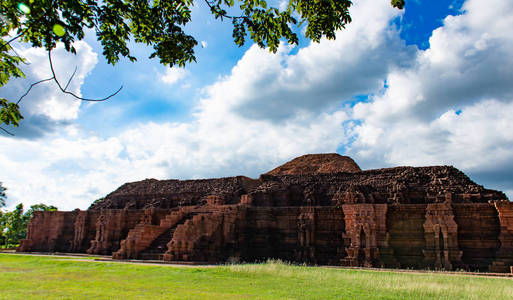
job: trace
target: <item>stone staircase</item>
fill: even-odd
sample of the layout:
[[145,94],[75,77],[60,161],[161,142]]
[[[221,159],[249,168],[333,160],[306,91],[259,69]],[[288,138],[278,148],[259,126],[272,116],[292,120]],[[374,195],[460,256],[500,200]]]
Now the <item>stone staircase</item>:
[[[168,228],[153,241],[148,248],[143,251],[139,254],[140,259],[147,260],[162,260],[165,252],[168,250],[167,245],[172,239],[175,231],[178,226],[184,224],[188,220],[192,219],[192,218],[201,212],[190,212],[178,222],[173,226]],[[164,219],[162,223],[166,222]]]
[[237,221],[241,216],[243,210],[233,206],[209,211],[203,211],[198,215],[185,221],[185,223],[177,228],[171,240],[168,244],[168,250],[164,253],[163,260],[168,261],[182,261],[213,262],[224,255],[219,252],[226,244],[230,243],[234,244],[238,242],[234,234]]

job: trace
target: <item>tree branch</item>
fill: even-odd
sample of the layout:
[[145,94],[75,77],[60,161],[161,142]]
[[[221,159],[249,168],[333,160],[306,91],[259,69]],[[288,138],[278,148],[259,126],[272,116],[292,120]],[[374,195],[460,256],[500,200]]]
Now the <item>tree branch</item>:
[[[73,93],[68,91],[67,90],[71,82],[76,74],[77,68],[76,66],[72,74],[68,80],[66,86],[63,88],[59,81],[57,80],[51,56],[51,49],[48,52],[50,67],[52,73],[52,77],[40,80],[31,84],[24,94],[20,97],[16,103],[18,105],[24,97],[28,95],[33,87],[44,82],[51,81],[52,79],[56,83],[59,88],[63,93],[68,94],[82,101],[88,101],[97,102],[104,101],[114,96],[119,93],[123,87],[122,86],[114,93],[104,98],[100,99],[92,99],[80,97]],[[15,135],[2,127],[0,127],[0,130],[8,134],[9,135],[13,136]]]
[[7,46],[8,45],[10,45],[10,43],[22,36],[28,29],[29,28],[25,29],[19,34],[11,39],[5,43],[3,43],[1,47],[0,48],[0,49]]
[[[221,15],[220,14],[221,22],[223,17],[225,18],[232,19],[244,19],[248,20],[248,17],[243,15],[239,16],[235,16],[227,15],[226,13]],[[205,2],[211,10],[213,9],[213,5],[215,2],[216,1],[212,1],[204,0]]]
[[77,70],[77,69],[76,65],[73,73],[69,79],[64,89],[65,90],[67,89],[73,78]]
[[80,97],[71,92],[67,91],[68,87],[75,75],[77,70],[77,67],[75,67],[74,71],[68,81],[65,87],[63,89],[59,81],[57,80],[52,61],[50,51],[49,52],[49,56],[50,68],[53,76],[49,78],[40,80],[34,83],[32,83],[25,93],[20,97],[16,103],[17,104],[19,104],[22,99],[29,94],[29,93],[33,87],[39,84],[47,81],[54,80],[57,84],[60,90],[64,93],[69,94],[76,98],[80,100],[87,101],[104,101],[112,97],[117,94],[121,90],[123,86],[120,87],[116,92],[112,94],[107,97],[100,99],[89,99]]
[[20,97],[16,103],[17,104],[27,95],[34,86],[43,82],[49,81],[55,78],[53,77],[45,79],[44,79],[37,82],[31,84],[27,91]]
[[75,71],[69,80],[65,88],[62,87],[56,76],[53,66],[51,55],[51,50],[48,50],[48,55],[50,66],[51,71],[53,76],[51,79],[53,79],[56,83],[59,88],[63,93],[68,94],[74,97],[79,100],[84,101],[95,102],[99,102],[107,100],[112,97],[119,93],[123,87],[122,85],[116,92],[115,92],[104,98],[98,99],[94,99],[86,98],[78,96],[72,92],[68,91],[67,90],[68,87],[72,79],[75,74],[76,70],[75,68]]
[[25,65],[29,65],[30,63],[25,62],[25,60],[19,55],[15,49],[14,49],[11,45],[10,50],[13,51],[16,56],[21,59],[21,63],[23,63]]
[[13,136],[15,135],[2,127],[0,127],[0,130],[4,131],[6,133],[11,136]]

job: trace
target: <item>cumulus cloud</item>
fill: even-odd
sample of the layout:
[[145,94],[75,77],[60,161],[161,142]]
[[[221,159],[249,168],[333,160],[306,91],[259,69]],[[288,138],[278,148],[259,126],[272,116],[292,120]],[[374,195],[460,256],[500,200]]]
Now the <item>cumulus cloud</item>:
[[9,189],[9,206],[21,200],[27,205],[42,202],[56,205],[62,209],[85,208],[95,199],[106,194],[125,182],[139,180],[146,178],[178,178],[182,179],[242,175],[257,176],[288,157],[304,152],[325,152],[334,151],[340,143],[340,136],[343,132],[340,125],[347,117],[342,111],[332,114],[321,114],[305,123],[300,120],[292,121],[283,126],[279,127],[263,122],[242,120],[233,115],[220,116],[218,120],[200,120],[190,123],[147,123],[122,133],[118,136],[104,139],[95,136],[77,135],[73,133],[61,133],[50,139],[38,142],[9,139],[3,138],[0,144],[0,156],[2,180]]
[[485,3],[469,0],[462,6],[463,14],[446,18],[442,27],[435,30],[430,39],[430,48],[418,52],[413,68],[391,71],[387,77],[388,88],[367,103],[360,103],[355,106],[353,117],[362,122],[354,128],[355,141],[350,151],[369,168],[386,163],[390,165],[418,165],[451,164],[475,175],[484,183],[492,186],[512,189],[513,180],[509,179],[507,184],[500,184],[491,176],[494,172],[502,174],[513,167],[513,126],[513,118],[511,114],[513,107],[513,58],[510,54],[513,50],[513,3],[499,0]]
[[[105,138],[83,133],[79,128],[75,131],[55,133],[51,138],[36,142],[10,140],[5,143],[0,143],[1,161],[6,161],[2,174],[12,174],[4,182],[10,189],[9,202],[24,201],[27,205],[42,201],[56,205],[62,209],[85,208],[95,199],[103,196],[125,182],[148,178],[199,178],[240,175],[257,176],[295,156],[306,153],[334,152],[342,144],[347,142],[342,124],[349,119],[344,110],[331,109],[326,111],[301,109],[281,120],[279,125],[266,118],[251,117],[237,111],[246,94],[252,95],[259,92],[261,75],[253,76],[256,67],[271,68],[275,62],[281,68],[279,60],[288,55],[288,47],[282,47],[277,55],[253,46],[244,56],[228,75],[220,78],[217,82],[205,89],[191,121],[180,123],[149,123],[137,125],[110,138]],[[282,102],[271,108],[277,97],[261,98],[266,111],[282,111],[292,108],[292,103]],[[307,84],[313,74],[321,74],[322,70],[315,69],[310,73],[294,73],[295,79]],[[173,74],[173,82],[180,76],[169,69],[167,74]],[[297,105],[304,108],[309,106],[306,99]],[[290,71],[277,68],[278,74]],[[328,50],[331,46],[329,42],[324,41]],[[280,93],[284,89],[276,89],[274,93]],[[311,102],[316,103],[317,99],[311,98]],[[29,157],[30,163],[24,161]]]
[[[85,133],[71,126],[40,142],[8,140],[0,145],[0,161],[6,162],[2,174],[10,174],[4,182],[10,189],[10,203],[23,200],[27,205],[43,201],[64,209],[85,208],[95,199],[104,195],[123,183],[148,177],[161,178],[199,178],[240,175],[257,176],[295,156],[307,153],[334,152],[341,145],[347,142],[342,124],[349,119],[345,111],[332,108],[322,109],[345,98],[350,98],[352,93],[369,91],[382,86],[382,78],[394,59],[401,60],[401,51],[396,51],[402,43],[394,30],[387,31],[388,21],[398,13],[385,4],[374,10],[369,2],[358,2],[354,9],[355,14],[372,13],[373,17],[358,19],[367,20],[363,25],[355,22],[339,37],[338,42],[324,41],[320,44],[313,44],[292,56],[289,47],[282,46],[276,55],[255,46],[251,47],[230,73],[205,89],[191,121],[182,123],[152,123],[140,124],[113,137],[103,138]],[[189,72],[173,67],[160,77],[162,81],[172,85],[187,76]],[[357,51],[363,51],[370,45],[374,61],[369,62]],[[352,77],[366,77],[358,81]],[[30,157],[30,164],[24,159]],[[338,87],[343,85],[347,91]]]
[[286,10],[289,3],[289,1],[285,0],[280,0],[279,3],[279,5],[278,6],[280,11],[284,11]]
[[165,83],[171,85],[172,85],[183,79],[189,75],[188,71],[182,68],[176,67],[172,67],[174,68],[168,68],[165,73],[160,75],[160,80]]
[[[353,23],[334,40],[310,45],[294,54],[284,45],[276,56],[254,46],[247,51],[230,73],[205,89],[190,121],[134,124],[132,128],[110,137],[85,132],[72,124],[40,141],[0,138],[0,177],[9,190],[9,205],[22,201],[28,205],[40,202],[56,205],[62,209],[85,208],[95,199],[103,196],[125,182],[150,178],[202,178],[239,175],[256,176],[298,155],[309,153],[333,152],[343,148],[364,168],[403,165],[453,164],[466,171],[480,183],[495,182],[491,186],[513,192],[512,172],[513,168],[512,88],[505,83],[511,82],[512,58],[504,53],[512,53],[512,4],[501,2],[483,4],[478,1],[470,0],[464,6],[462,15],[445,19],[443,26],[433,32],[429,48],[424,51],[405,46],[390,21],[400,13],[386,2],[358,1],[352,9]],[[352,106],[346,103],[361,94],[369,94],[369,100]],[[186,75],[173,73],[169,83],[175,83]],[[58,117],[62,122],[71,118]]]
[[355,95],[373,93],[381,88],[385,77],[391,69],[408,66],[414,57],[415,52],[413,47],[406,47],[395,28],[389,25],[390,20],[399,15],[400,11],[391,7],[389,3],[372,1],[357,1],[351,11],[354,21],[342,32],[338,34],[336,40],[323,40],[320,44],[314,43],[300,50],[294,55],[290,55],[291,47],[281,47],[277,55],[272,56],[254,46],[247,52],[234,69],[229,81],[225,81],[213,87],[218,95],[230,94],[231,110],[248,118],[263,119],[279,122],[306,111],[318,113],[337,106],[343,101],[351,101]]
[[[17,137],[36,138],[53,131],[57,128],[68,124],[73,120],[77,118],[81,102],[74,97],[62,93],[53,81],[37,84],[20,103],[20,108],[24,119],[20,128],[9,127],[10,132],[15,133]],[[77,71],[69,85],[68,90],[81,97],[81,87],[87,74],[93,69],[97,62],[97,55],[87,43],[81,41],[75,43],[76,55],[66,52],[61,44],[52,52],[52,59],[56,75],[61,84],[65,85],[76,67]],[[25,79],[12,80],[5,86],[1,88],[3,96],[12,101],[19,99],[27,90],[31,84],[40,80],[52,77],[47,52],[41,48],[24,48],[20,46],[17,50],[18,55],[27,59],[27,65],[20,65],[26,75]]]

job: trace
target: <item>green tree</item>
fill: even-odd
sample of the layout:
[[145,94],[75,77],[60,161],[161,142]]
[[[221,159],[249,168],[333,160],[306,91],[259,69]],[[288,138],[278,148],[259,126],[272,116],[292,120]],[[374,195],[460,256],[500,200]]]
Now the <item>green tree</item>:
[[6,203],[6,195],[5,191],[8,189],[4,187],[3,186],[1,181],[0,183],[0,208],[5,207]]
[[5,244],[5,239],[3,229],[4,231],[4,225],[3,227],[4,221],[4,213],[1,209],[2,208],[6,206],[6,196],[7,198],[5,191],[8,189],[4,187],[3,188],[2,182],[0,182],[0,246]]
[[7,247],[14,246],[18,245],[20,240],[25,238],[27,234],[27,226],[30,220],[33,216],[35,211],[56,211],[57,207],[50,205],[41,204],[32,205],[28,211],[24,212],[23,204],[19,203],[13,211],[7,212],[0,214],[0,235],[1,245]]
[[[184,26],[191,21],[191,9],[195,0],[23,0],[2,0],[0,4],[0,87],[4,85],[12,78],[26,77],[20,67],[26,60],[17,54],[11,45],[15,41],[47,49],[53,76],[32,84],[26,93],[16,100],[0,98],[0,124],[18,126],[23,117],[19,110],[19,103],[35,84],[53,80],[61,91],[86,101],[104,101],[118,92],[102,99],[89,99],[79,97],[67,90],[71,77],[66,85],[60,84],[51,64],[51,51],[61,42],[67,51],[75,53],[73,42],[84,39],[85,29],[92,29],[103,48],[103,54],[109,63],[114,65],[122,55],[132,61],[136,60],[127,45],[129,41],[146,44],[154,49],[149,58],[158,57],[162,64],[171,66],[176,65],[182,67],[191,62],[196,61],[194,47],[198,44],[196,39],[185,32]],[[269,7],[266,0],[204,0],[214,17],[221,20],[230,19],[233,25],[233,37],[236,45],[243,46],[248,36],[261,47],[268,47],[270,51],[276,52],[281,39],[285,39],[288,43],[297,44],[298,38],[292,25],[306,24],[305,36],[318,43],[322,37],[334,40],[336,32],[352,21],[348,10],[352,3],[350,0],[290,0],[285,10]],[[391,0],[392,7],[403,8],[405,0]],[[227,11],[237,11],[232,15]]]
[[30,208],[24,215],[25,221],[27,225],[28,223],[33,216],[34,212],[39,211],[56,211],[59,209],[58,208],[52,205],[48,205],[40,203],[38,204],[32,205]]
[[7,247],[12,246],[18,244],[20,239],[24,238],[26,235],[26,224],[24,219],[23,210],[23,204],[19,203],[16,207],[12,212],[8,212],[4,213],[2,217],[2,221],[0,225],[0,229],[2,229],[3,236],[4,240],[4,245]]

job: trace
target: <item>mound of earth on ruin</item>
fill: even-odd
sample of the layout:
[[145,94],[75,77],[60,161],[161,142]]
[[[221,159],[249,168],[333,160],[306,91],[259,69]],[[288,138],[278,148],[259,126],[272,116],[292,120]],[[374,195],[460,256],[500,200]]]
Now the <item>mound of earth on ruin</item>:
[[348,156],[342,156],[336,153],[330,153],[328,154],[310,154],[301,156],[294,159],[266,173],[268,175],[280,175],[317,174],[343,172],[357,172],[361,171],[360,167]]

